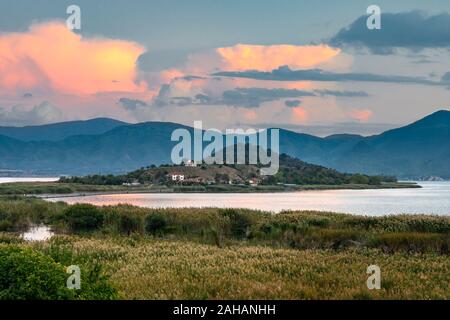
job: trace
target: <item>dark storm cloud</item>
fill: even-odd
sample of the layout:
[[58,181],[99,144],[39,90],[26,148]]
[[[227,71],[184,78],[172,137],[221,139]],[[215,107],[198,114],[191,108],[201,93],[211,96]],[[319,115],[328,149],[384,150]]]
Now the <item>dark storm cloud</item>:
[[263,88],[238,88],[231,90],[224,91],[222,95],[217,97],[211,96],[204,94],[198,94],[193,97],[170,97],[170,89],[167,87],[161,89],[160,93],[155,101],[156,105],[161,106],[175,105],[179,106],[196,105],[222,105],[249,108],[256,108],[260,107],[262,103],[287,99],[293,99],[285,102],[286,106],[293,107],[297,106],[302,102],[295,98],[325,96],[348,97],[368,97],[368,93],[361,91],[349,91],[321,90],[307,91],[295,89],[273,88],[275,89]]
[[445,73],[442,77],[442,82],[447,83],[447,84],[450,83],[450,72]]
[[367,93],[363,91],[343,91],[329,90],[325,89],[327,90],[315,90],[315,92],[321,96],[327,96],[346,97],[367,97],[369,96],[368,93]]
[[285,98],[293,98],[309,96],[315,96],[315,94],[311,92],[301,90],[293,89],[277,89],[255,88],[236,88],[238,89],[225,91],[223,94],[223,98],[222,103],[226,105],[249,107],[259,107],[261,103],[279,100]]
[[[325,90],[306,91],[294,89],[284,89],[280,88],[276,89],[258,88],[237,88],[237,89],[224,92],[222,104],[238,106],[259,107],[261,103],[266,102],[275,101],[283,99],[292,98],[324,96],[349,97],[368,97],[368,93],[361,91],[347,91]],[[294,107],[299,105],[300,100],[295,100],[290,102],[290,107]],[[288,107],[289,105],[285,103]]]
[[297,107],[301,105],[301,100],[286,100],[285,103],[286,106],[292,108],[293,108]]
[[411,11],[413,12],[393,13],[381,13],[381,30],[369,30],[366,24],[368,16],[361,16],[346,28],[342,29],[330,40],[330,44],[341,47],[347,45],[368,48],[372,53],[381,54],[390,54],[395,52],[395,48],[405,48],[413,50],[419,50],[425,48],[441,48],[450,47],[450,14],[444,13],[429,16],[419,11]]
[[441,83],[428,80],[423,78],[393,75],[381,75],[369,73],[339,73],[329,72],[319,69],[293,70],[286,66],[284,66],[269,72],[258,71],[228,72],[219,72],[212,75],[217,76],[239,78],[246,78],[258,80],[277,81],[309,81],[332,82],[357,81],[360,82],[380,82],[391,83],[412,84],[435,85],[441,85]]
[[124,98],[120,98],[122,99],[119,99],[119,103],[126,109],[132,111],[136,110],[139,107],[144,107],[148,105],[143,101],[135,99]]

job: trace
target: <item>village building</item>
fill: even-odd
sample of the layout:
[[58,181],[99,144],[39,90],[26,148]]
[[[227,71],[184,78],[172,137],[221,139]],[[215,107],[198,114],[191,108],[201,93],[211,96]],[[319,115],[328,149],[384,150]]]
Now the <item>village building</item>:
[[186,160],[185,166],[188,167],[197,167],[197,163],[196,162],[192,160],[188,160],[187,162]]
[[171,176],[171,180],[175,182],[179,181],[180,182],[184,181],[185,180],[185,176],[181,174],[172,174]]

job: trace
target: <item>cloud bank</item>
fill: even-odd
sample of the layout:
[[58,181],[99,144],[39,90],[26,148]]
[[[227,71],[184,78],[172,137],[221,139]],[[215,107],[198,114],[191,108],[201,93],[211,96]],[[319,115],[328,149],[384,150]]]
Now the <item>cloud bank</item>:
[[36,88],[51,90],[67,94],[93,94],[101,92],[118,91],[135,92],[144,89],[135,83],[137,72],[136,62],[138,58],[145,50],[141,45],[128,41],[113,40],[92,38],[84,38],[72,32],[61,22],[50,22],[31,26],[27,32],[0,34],[0,91],[23,90],[29,90]]
[[348,81],[371,82],[401,83],[406,84],[439,85],[442,85],[442,83],[431,81],[423,78],[415,77],[392,75],[381,75],[369,73],[340,73],[330,72],[319,69],[292,70],[287,66],[283,66],[270,72],[258,71],[226,71],[214,73],[213,75],[223,77],[245,78],[257,80],[276,81],[309,81],[332,82]]
[[24,106],[20,105],[13,106],[10,110],[4,108],[0,108],[0,125],[9,126],[37,125],[58,122],[64,120],[63,112],[57,107],[53,105],[46,100],[30,109],[25,108]]
[[411,11],[413,12],[393,13],[382,13],[382,26],[380,30],[369,30],[366,25],[367,16],[361,16],[349,26],[340,30],[329,42],[332,46],[345,46],[364,47],[369,49],[372,53],[383,54],[393,54],[396,48],[404,48],[414,50],[429,48],[445,48],[450,47],[450,14],[444,13],[433,15],[428,15],[419,11]]
[[274,45],[270,46],[237,44],[237,46],[217,48],[214,52],[218,54],[221,61],[221,66],[223,70],[256,70],[269,71],[284,65],[290,66],[292,68],[309,68],[327,62],[335,57],[340,53],[340,49],[334,48],[327,45],[314,45],[306,46],[284,45]]

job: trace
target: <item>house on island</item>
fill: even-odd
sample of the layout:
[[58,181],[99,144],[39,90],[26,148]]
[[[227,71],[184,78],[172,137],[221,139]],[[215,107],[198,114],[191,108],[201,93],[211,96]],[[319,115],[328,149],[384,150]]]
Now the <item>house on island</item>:
[[185,180],[185,176],[182,174],[172,174],[171,176],[171,180],[174,182],[181,182]]
[[187,160],[185,163],[185,166],[188,167],[197,167],[197,163],[195,161],[191,160]]
[[129,182],[121,184],[124,186],[128,186],[132,187],[139,186],[142,184],[138,181],[136,180],[130,183]]
[[253,178],[253,179],[248,180],[248,184],[251,186],[255,186],[253,187],[257,186],[262,183],[262,180],[257,178]]

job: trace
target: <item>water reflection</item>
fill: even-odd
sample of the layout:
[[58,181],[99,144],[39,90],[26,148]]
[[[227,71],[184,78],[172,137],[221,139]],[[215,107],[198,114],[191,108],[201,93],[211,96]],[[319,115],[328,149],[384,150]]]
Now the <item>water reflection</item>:
[[450,215],[450,182],[420,182],[423,188],[419,189],[352,190],[312,191],[287,193],[217,194],[127,194],[101,195],[82,197],[54,198],[49,201],[64,201],[70,203],[90,203],[96,205],[113,205],[125,203],[143,207],[157,208],[207,207],[234,208],[245,208],[276,212],[284,210],[314,210],[366,215],[412,214],[427,214]]
[[47,226],[33,226],[27,231],[21,234],[21,236],[24,240],[29,241],[45,241],[51,238],[54,234],[51,230],[51,228]]
[[10,183],[25,182],[55,182],[59,180],[59,178],[55,177],[7,177],[0,177],[0,184]]

